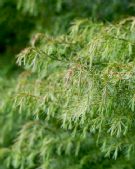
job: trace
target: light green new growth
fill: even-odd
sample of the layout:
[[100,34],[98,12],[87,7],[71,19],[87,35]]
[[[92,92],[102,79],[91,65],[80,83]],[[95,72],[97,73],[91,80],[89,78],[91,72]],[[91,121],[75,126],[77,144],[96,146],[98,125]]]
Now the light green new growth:
[[[134,152],[134,139],[133,133],[135,128],[134,124],[135,102],[135,18],[129,18],[114,25],[95,24],[88,20],[79,20],[75,21],[67,35],[63,35],[55,38],[47,35],[39,34],[32,39],[30,47],[23,50],[17,57],[17,63],[23,66],[27,70],[19,77],[14,102],[14,107],[20,115],[26,117],[26,121],[21,129],[14,145],[11,150],[11,156],[10,165],[21,169],[26,168],[57,169],[62,168],[72,169],[86,168],[95,161],[97,161],[93,168],[97,168],[100,162],[98,157],[108,156],[115,159],[126,155],[129,159]],[[124,168],[128,163],[125,158]],[[118,169],[117,161],[114,166]],[[113,164],[109,167],[112,168]]]
[[[135,129],[134,121],[135,115],[135,18],[128,18],[116,24],[110,24],[106,25],[98,23],[94,23],[88,20],[77,20],[72,24],[70,29],[67,34],[56,37],[52,37],[48,35],[38,34],[31,40],[31,46],[23,50],[17,57],[17,64],[24,67],[25,71],[19,76],[13,98],[13,108],[14,112],[18,113],[23,122],[21,122],[23,126],[19,132],[14,144],[8,152],[7,160],[9,166],[22,169],[85,169],[90,168],[94,169],[101,168],[119,169],[130,168],[134,160],[132,159],[135,154],[134,150],[135,146],[135,138],[133,134]],[[103,158],[105,163],[100,164]],[[124,157],[123,164],[120,162]],[[108,156],[110,158],[108,164]],[[114,159],[120,159],[115,161]]]

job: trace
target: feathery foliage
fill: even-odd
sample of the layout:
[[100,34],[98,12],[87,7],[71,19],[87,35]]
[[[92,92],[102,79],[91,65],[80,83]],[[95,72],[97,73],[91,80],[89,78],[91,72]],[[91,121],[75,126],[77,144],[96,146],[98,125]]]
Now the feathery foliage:
[[[110,17],[110,21],[115,18],[121,18],[122,13],[130,15],[133,11],[133,4],[128,1],[108,1],[104,5],[102,0],[92,2],[88,0],[84,4],[81,0],[76,1],[58,0],[44,1],[40,0],[24,1],[19,0],[17,5],[15,0],[6,3],[12,2],[17,6],[18,10],[22,10],[24,14],[18,11],[23,16],[27,15],[33,19],[31,23],[34,24],[34,28],[27,32],[26,38],[35,32],[41,31],[31,38],[30,45],[19,53],[16,58],[17,65],[24,69],[15,71],[15,67],[6,63],[2,56],[2,64],[7,65],[5,69],[0,65],[2,72],[0,72],[0,116],[1,114],[0,123],[1,128],[0,137],[0,169],[98,169],[130,169],[135,168],[134,158],[135,152],[134,132],[135,94],[135,17],[129,17],[118,22],[112,23],[104,23],[101,21],[93,21],[93,19],[86,19],[87,15],[97,19]],[[52,33],[53,28],[49,31],[54,18],[56,18],[55,26],[56,30]],[[102,10],[108,3],[112,5],[102,12]],[[69,29],[66,29],[73,18],[74,20],[71,24]],[[63,22],[63,26],[58,32],[59,25]],[[49,23],[45,23],[46,19],[49,14]],[[20,43],[22,46],[25,41],[21,39]],[[48,25],[45,32],[43,29],[45,25]],[[1,6],[7,2],[2,1]],[[67,17],[66,21],[63,20],[66,15]],[[71,8],[78,4],[75,9]],[[81,19],[76,19],[77,15]],[[121,7],[118,12],[118,7]],[[53,7],[56,10],[52,11]],[[37,20],[41,17],[41,20]]]
[[[22,51],[17,57],[17,63],[24,66],[26,70],[19,78],[16,86],[15,95],[13,98],[13,112],[18,112],[19,119],[23,119],[23,123],[15,142],[12,146],[8,153],[10,154],[7,159],[10,167],[17,168],[46,168],[50,169],[57,168],[89,168],[96,161],[92,168],[104,167],[104,164],[100,164],[100,160],[108,156],[115,159],[120,158],[131,160],[134,153],[134,137],[133,135],[134,127],[135,75],[134,51],[135,41],[135,21],[134,16],[114,25],[109,24],[107,25],[94,23],[88,20],[78,20],[73,23],[68,33],[64,35],[55,38],[47,35],[38,34],[32,39],[31,46]],[[120,166],[117,160],[108,164],[108,168]],[[125,159],[124,167],[128,166]],[[132,163],[130,163],[129,169],[132,167]],[[103,160],[108,162],[108,159]]]

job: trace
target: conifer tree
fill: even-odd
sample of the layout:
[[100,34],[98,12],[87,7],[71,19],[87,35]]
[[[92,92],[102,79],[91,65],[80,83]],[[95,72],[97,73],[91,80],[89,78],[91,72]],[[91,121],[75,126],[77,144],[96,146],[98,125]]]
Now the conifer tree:
[[[109,1],[112,7],[106,7],[108,3],[102,4],[103,0],[91,2],[90,0],[85,4],[80,1],[62,1],[58,0],[50,1],[12,1],[8,1],[16,5],[18,12],[26,14],[34,19],[32,23],[36,26],[27,33],[26,37],[34,34],[31,39],[28,47],[24,48],[16,57],[16,63],[21,69],[14,71],[12,66],[7,63],[5,68],[1,67],[3,71],[0,75],[0,116],[1,114],[0,123],[1,128],[0,137],[0,169],[104,169],[131,169],[135,168],[134,156],[135,143],[134,139],[135,97],[135,18],[132,16],[124,18],[124,14],[132,15],[134,10],[132,2],[126,1]],[[109,17],[111,19],[118,18],[120,20],[110,23],[98,19]],[[47,25],[42,19],[47,18],[47,15],[51,15]],[[49,30],[55,17],[56,19],[55,26]],[[63,22],[63,26],[58,32],[58,29]],[[48,13],[54,8],[52,15]],[[96,20],[88,18],[88,16],[92,16]],[[62,16],[67,16],[66,22]],[[71,8],[77,4],[76,9]],[[102,10],[105,6],[107,10]],[[5,64],[3,57],[1,60]],[[121,10],[117,11],[119,6]],[[45,25],[47,26],[44,32]],[[41,33],[34,33],[39,31]]]

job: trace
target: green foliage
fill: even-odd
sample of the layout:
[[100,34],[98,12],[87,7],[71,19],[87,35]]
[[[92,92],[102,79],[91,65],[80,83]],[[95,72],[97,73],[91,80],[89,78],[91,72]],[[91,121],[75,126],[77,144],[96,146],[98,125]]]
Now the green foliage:
[[[60,36],[54,37],[42,34],[38,34],[32,39],[30,47],[23,50],[17,57],[17,63],[24,66],[26,70],[19,78],[16,87],[14,96],[11,104],[13,104],[13,114],[12,121],[16,116],[17,111],[19,117],[23,122],[18,121],[21,125],[21,129],[14,143],[10,149],[6,150],[7,156],[5,161],[9,168],[42,168],[40,169],[70,168],[85,169],[90,168],[131,168],[135,165],[131,157],[134,156],[134,116],[135,86],[135,68],[134,57],[135,53],[134,49],[135,45],[135,20],[133,16],[114,25],[109,24],[107,25],[95,23],[88,20],[78,20],[73,23],[68,33]],[[110,159],[108,163],[108,156],[117,160]],[[122,165],[119,161],[124,160]],[[12,123],[12,128],[15,126]]]
[[[88,0],[84,2],[80,0],[48,0],[44,1],[28,0],[2,0],[0,3],[0,28],[4,26],[5,28],[1,33],[0,40],[2,57],[0,59],[0,124],[1,128],[0,137],[0,169],[106,169],[131,169],[135,168],[134,158],[135,152],[134,132],[135,128],[134,124],[135,102],[135,17],[129,17],[118,22],[113,23],[103,22],[122,18],[126,15],[133,15],[134,9],[134,1],[124,0],[122,4],[120,0],[111,0],[107,1],[99,0],[92,1]],[[21,69],[14,66],[12,59],[8,60],[15,53],[25,46],[29,37],[32,37],[27,48],[23,49],[16,57],[17,64]],[[90,16],[92,19],[85,19]]]
[[69,26],[71,21],[76,18],[82,18],[91,17],[95,20],[111,21],[116,19],[123,18],[123,14],[127,16],[134,15],[135,10],[134,9],[134,0],[123,0],[121,4],[121,0],[110,0],[106,1],[102,0],[84,0],[86,1],[78,0],[1,0],[0,5],[0,53],[7,51],[12,52],[12,55],[17,52],[26,45],[27,42],[33,31],[34,32],[48,32],[52,34],[60,34],[65,32]]

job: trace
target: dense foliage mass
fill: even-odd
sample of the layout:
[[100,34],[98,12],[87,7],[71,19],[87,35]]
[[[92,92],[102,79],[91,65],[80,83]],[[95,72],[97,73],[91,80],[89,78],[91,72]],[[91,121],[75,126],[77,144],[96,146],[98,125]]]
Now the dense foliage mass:
[[[100,0],[91,1],[87,0],[84,2],[80,0],[48,0],[44,1],[28,0],[2,0],[0,3],[0,30],[4,26],[4,30],[0,32],[1,56],[0,61],[0,125],[1,129],[0,136],[0,169],[102,169],[131,169],[135,168],[134,156],[135,143],[134,138],[135,120],[135,33],[134,1],[123,0],[125,1],[115,0],[106,1]],[[12,57],[21,49],[22,49],[14,60]],[[15,59],[17,64],[21,68],[17,68],[14,64]],[[27,47],[25,48],[29,38],[31,39]],[[11,14],[10,15],[9,11],[15,12]],[[6,13],[6,18],[3,14]],[[112,23],[107,21],[113,21]]]

